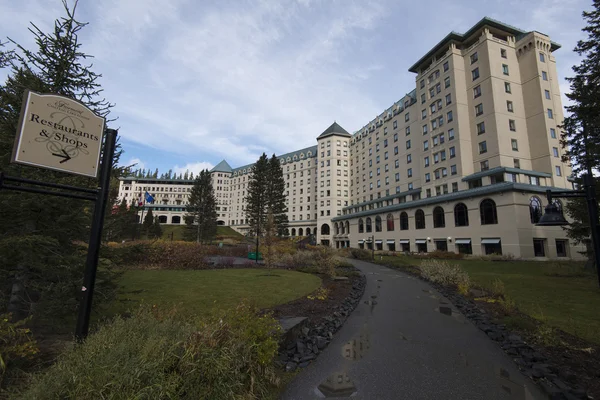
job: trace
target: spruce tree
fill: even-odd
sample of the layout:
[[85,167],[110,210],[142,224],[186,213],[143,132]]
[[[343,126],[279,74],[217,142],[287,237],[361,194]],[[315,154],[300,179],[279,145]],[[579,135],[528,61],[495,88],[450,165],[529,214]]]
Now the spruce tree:
[[275,229],[278,236],[288,236],[288,231],[287,227],[288,223],[285,189],[285,182],[281,165],[278,158],[274,154],[269,161],[269,165],[267,181],[267,211],[273,214]]
[[143,231],[146,235],[150,236],[154,222],[154,218],[153,213],[151,207],[147,212],[144,218],[142,229]]
[[246,217],[248,218],[250,229],[250,234],[260,236],[264,230],[267,214],[267,204],[269,169],[269,160],[264,153],[257,161],[252,168],[252,173],[249,178],[248,183],[248,191],[245,199],[246,205]]
[[[85,253],[76,243],[88,240],[92,206],[83,200],[51,197],[46,195],[5,191],[0,196],[0,280],[1,312],[10,311],[16,319],[24,317],[35,310],[34,317],[40,316],[51,319],[66,314],[73,314],[77,305]],[[98,81],[101,76],[90,70],[89,56],[82,51],[78,36],[86,24],[75,20],[76,2],[72,9],[63,1],[65,16],[55,20],[53,32],[45,33],[32,23],[30,30],[35,38],[35,50],[30,50],[9,39],[15,49],[2,52],[0,67],[8,68],[6,81],[0,88],[0,168],[5,174],[43,181],[90,188],[97,188],[97,180],[54,171],[9,163],[13,147],[25,88],[40,93],[55,93],[79,100],[98,114],[107,117],[112,106],[102,96],[102,89]],[[98,290],[104,290],[103,285],[111,280],[102,277],[103,271],[99,271]],[[118,161],[119,151],[113,161],[113,166]],[[113,169],[113,176],[118,174]]]
[[152,177],[156,179],[157,177],[158,179],[158,168],[156,168],[154,173]]
[[[600,21],[600,0],[593,0],[593,11],[583,12],[583,17],[587,22],[587,26],[582,29],[587,35],[587,39],[579,40],[574,50],[583,58],[579,65],[573,66],[574,76],[566,79],[570,84],[570,92],[565,95],[572,101],[566,108],[568,116],[565,118],[562,126],[561,143],[565,150],[562,161],[571,163],[574,175],[578,183],[582,184],[581,174],[598,170],[600,166]],[[590,237],[590,223],[587,211],[587,205],[584,199],[572,199],[567,203],[566,210],[568,216],[573,219],[573,223],[565,228],[569,237],[578,243]],[[596,193],[599,192],[596,178]]]
[[161,225],[159,221],[159,217],[157,215],[154,219],[154,223],[152,226],[150,235],[154,238],[159,239],[162,237],[162,229]]
[[215,237],[217,228],[217,223],[216,200],[213,189],[211,176],[208,170],[203,170],[196,178],[189,197],[187,208],[187,212],[184,219],[187,227],[186,232],[186,237],[191,240],[195,240],[199,243],[204,243],[210,241]]

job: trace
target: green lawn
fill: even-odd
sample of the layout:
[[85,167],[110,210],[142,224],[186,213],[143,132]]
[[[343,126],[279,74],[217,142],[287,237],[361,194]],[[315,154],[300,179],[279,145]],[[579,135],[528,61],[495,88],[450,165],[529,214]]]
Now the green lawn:
[[[489,287],[494,279],[498,278],[504,282],[506,295],[514,300],[519,310],[550,325],[590,341],[600,344],[600,292],[596,275],[582,272],[580,263],[563,263],[559,265],[553,262],[516,261],[449,260],[450,263],[457,263],[468,272],[475,286]],[[402,267],[419,264],[421,260],[406,256],[383,256],[381,261],[377,255],[377,262]],[[561,275],[569,275],[557,277],[549,275],[557,272]]]
[[[173,240],[184,240],[184,231],[186,227],[185,225],[161,225],[162,231],[162,239],[171,239],[171,234],[173,234]],[[228,226],[217,226],[217,236],[226,237],[239,240],[243,239],[245,237],[243,235],[237,232]]]
[[137,308],[140,303],[153,304],[168,307],[176,304],[178,310],[191,315],[206,315],[217,309],[224,309],[237,305],[241,299],[248,299],[261,308],[282,304],[306,295],[320,287],[321,279],[313,275],[293,271],[281,270],[272,271],[273,276],[267,276],[268,271],[264,269],[226,269],[197,271],[187,270],[142,270],[126,271],[119,281],[121,288],[119,297],[108,310],[109,315]]

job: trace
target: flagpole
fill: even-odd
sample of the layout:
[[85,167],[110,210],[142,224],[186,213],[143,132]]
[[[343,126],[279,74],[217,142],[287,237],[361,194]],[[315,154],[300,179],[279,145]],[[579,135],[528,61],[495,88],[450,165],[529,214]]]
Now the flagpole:
[[[140,219],[140,233],[139,237],[141,240],[141,235],[143,223],[144,210],[145,202],[145,197],[146,196],[142,195],[143,202],[142,203],[142,211]],[[141,191],[140,192],[141,194]]]

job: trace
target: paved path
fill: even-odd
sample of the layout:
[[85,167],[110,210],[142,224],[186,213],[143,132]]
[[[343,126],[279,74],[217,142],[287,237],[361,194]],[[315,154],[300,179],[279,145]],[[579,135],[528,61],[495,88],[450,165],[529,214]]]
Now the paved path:
[[[327,348],[315,362],[299,373],[286,389],[281,398],[295,400],[327,398],[317,388],[321,383],[339,390],[357,388],[351,399],[387,400],[404,399],[466,400],[523,399],[546,399],[537,387],[519,372],[511,360],[483,333],[462,316],[452,304],[427,284],[406,274],[370,263],[351,260],[367,276],[367,285],[363,299]],[[439,313],[439,306],[452,308],[452,315]],[[364,304],[373,299],[376,303]]]

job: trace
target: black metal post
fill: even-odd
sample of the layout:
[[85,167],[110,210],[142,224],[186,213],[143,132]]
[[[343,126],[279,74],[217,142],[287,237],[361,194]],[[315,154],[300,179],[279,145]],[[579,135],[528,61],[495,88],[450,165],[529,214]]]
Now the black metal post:
[[598,274],[598,282],[600,286],[600,239],[598,219],[598,203],[596,197],[594,180],[592,175],[589,172],[583,176],[584,190],[586,194],[586,198],[590,223],[590,229],[592,238],[592,242],[596,267]]
[[117,134],[117,131],[113,129],[107,129],[106,134],[100,174],[100,180],[99,191],[94,210],[84,276],[82,289],[82,295],[79,306],[79,311],[75,335],[78,340],[84,340],[88,333],[93,294],[97,269],[99,253],[101,242],[101,236],[104,220],[104,214],[109,192],[110,182],[110,177]]
[[259,223],[257,220],[256,242],[256,246],[255,259],[255,263],[258,264],[259,245],[259,234],[260,230],[259,227]]

